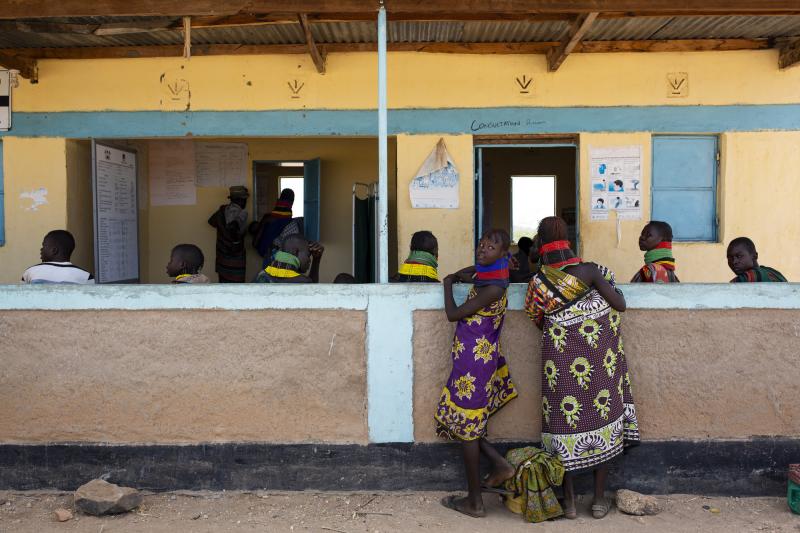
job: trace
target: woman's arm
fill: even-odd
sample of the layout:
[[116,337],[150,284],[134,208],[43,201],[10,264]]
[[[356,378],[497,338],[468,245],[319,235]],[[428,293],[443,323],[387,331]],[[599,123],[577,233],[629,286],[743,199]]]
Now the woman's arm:
[[623,294],[612,286],[610,282],[606,280],[598,268],[594,267],[592,270],[592,277],[591,281],[593,286],[598,290],[598,292],[615,310],[623,312],[626,310],[626,301]]
[[496,286],[490,286],[479,288],[475,297],[466,301],[462,305],[457,306],[454,299],[452,285],[458,279],[456,274],[450,274],[443,280],[444,288],[444,299],[445,309],[447,317],[450,322],[456,322],[462,319],[473,315],[481,309],[502,298],[503,294],[503,289]]

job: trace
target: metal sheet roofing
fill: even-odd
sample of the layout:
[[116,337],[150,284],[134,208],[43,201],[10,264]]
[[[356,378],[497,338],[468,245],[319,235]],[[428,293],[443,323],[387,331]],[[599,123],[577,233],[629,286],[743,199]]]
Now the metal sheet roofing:
[[[670,39],[693,39],[760,38],[800,36],[800,15],[777,16],[719,16],[598,18],[584,39],[588,41]],[[570,25],[565,21],[389,21],[387,39],[392,43],[435,42],[500,43],[546,42],[559,40]],[[64,33],[24,31],[0,26],[0,48],[136,46],[182,44],[182,32],[176,28],[110,35],[85,34],[94,25],[125,23],[149,22],[154,19],[139,17],[83,17],[68,19],[48,19],[48,22],[88,26],[75,28],[83,32]],[[200,27],[192,28],[192,41],[196,44],[302,44],[306,40],[298,22],[234,26]],[[367,21],[311,22],[311,32],[317,43],[374,43],[377,39],[376,23]],[[179,25],[179,19],[171,19],[172,24]],[[167,25],[170,20],[159,19]]]

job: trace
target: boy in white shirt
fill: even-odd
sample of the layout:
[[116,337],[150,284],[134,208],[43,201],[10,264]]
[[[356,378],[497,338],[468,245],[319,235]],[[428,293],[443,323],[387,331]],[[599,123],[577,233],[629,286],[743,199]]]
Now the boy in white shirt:
[[40,253],[41,263],[28,268],[23,274],[22,282],[32,284],[51,283],[74,284],[95,284],[92,274],[74,265],[70,261],[71,255],[75,247],[75,241],[71,233],[65,230],[55,230],[50,232],[44,237]]

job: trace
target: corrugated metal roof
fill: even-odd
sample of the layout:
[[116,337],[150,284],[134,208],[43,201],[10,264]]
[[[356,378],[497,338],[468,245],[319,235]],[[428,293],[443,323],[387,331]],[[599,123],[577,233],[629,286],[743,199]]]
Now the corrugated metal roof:
[[[700,39],[705,38],[756,38],[800,36],[800,15],[786,16],[640,17],[597,19],[584,40]],[[561,38],[570,24],[563,21],[530,22],[526,21],[390,21],[388,28],[388,40],[393,43],[434,42],[512,43],[554,41]],[[12,30],[0,31],[0,47],[9,48],[173,45],[182,43],[182,32],[178,30],[166,30],[103,36],[75,33],[40,33]],[[306,40],[298,23],[283,23],[240,26],[193,28],[192,39],[195,44],[302,44]],[[374,43],[377,39],[376,23],[367,21],[311,23],[313,38],[319,43]],[[154,19],[141,17],[84,17],[69,19],[48,19],[48,22],[94,25],[149,21]],[[160,19],[165,24],[173,19]]]
[[715,17],[705,16],[703,17],[676,17],[650,38],[657,39],[690,39],[713,38],[755,38],[778,37],[800,35],[800,17],[796,16],[721,16]]

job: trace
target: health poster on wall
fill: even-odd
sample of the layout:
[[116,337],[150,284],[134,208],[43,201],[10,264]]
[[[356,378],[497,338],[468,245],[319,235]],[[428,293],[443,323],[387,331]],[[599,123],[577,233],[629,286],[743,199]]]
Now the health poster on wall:
[[246,185],[248,173],[248,145],[243,143],[225,143],[195,142],[195,154],[197,187],[228,187],[240,185]]
[[182,205],[196,205],[196,181],[194,144],[192,140],[160,140],[149,142],[150,206]]
[[137,282],[139,277],[137,190],[137,175],[136,152],[121,150],[110,146],[94,143],[93,190],[95,244],[95,277],[98,283]]
[[641,171],[641,146],[637,145],[629,146],[605,147],[599,148],[590,146],[591,203],[590,208],[591,220],[595,221],[608,219],[610,211],[616,211],[619,220],[640,220],[642,216]]
[[437,144],[425,160],[408,186],[412,208],[434,208],[457,209],[459,205],[459,173],[447,150],[444,140],[440,139]]

